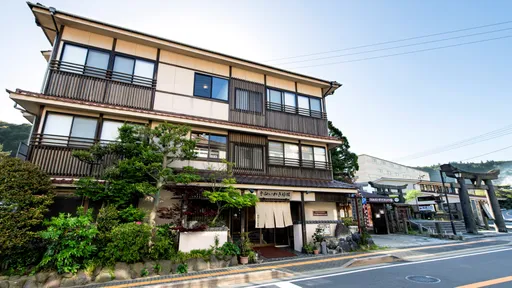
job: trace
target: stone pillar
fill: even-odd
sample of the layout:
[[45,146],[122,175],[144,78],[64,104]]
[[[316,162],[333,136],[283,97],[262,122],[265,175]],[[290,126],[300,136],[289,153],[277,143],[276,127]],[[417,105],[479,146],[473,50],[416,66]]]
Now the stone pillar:
[[488,188],[487,190],[488,200],[489,198],[491,208],[494,215],[495,221],[496,226],[499,232],[503,232],[507,233],[507,229],[504,221],[498,201],[497,197],[496,196],[492,180],[485,180],[485,184],[486,184]]
[[465,179],[457,177],[457,181],[460,186],[459,193],[459,197],[463,216],[465,224],[466,232],[473,234],[477,234],[478,232],[472,210],[469,196],[467,188],[465,183]]

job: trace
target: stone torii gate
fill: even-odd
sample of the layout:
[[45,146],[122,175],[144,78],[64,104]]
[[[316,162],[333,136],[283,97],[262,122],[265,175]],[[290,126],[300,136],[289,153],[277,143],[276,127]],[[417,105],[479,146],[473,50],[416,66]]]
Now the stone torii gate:
[[407,184],[403,185],[396,186],[392,185],[378,184],[371,181],[367,183],[372,187],[376,189],[377,189],[377,194],[384,195],[388,195],[392,193],[391,189],[392,190],[397,190],[399,198],[399,203],[405,203],[405,199],[403,195],[403,190],[407,189]]
[[[475,219],[472,210],[468,192],[468,188],[479,189],[485,189],[495,218],[495,223],[499,232],[507,232],[507,230],[494,189],[492,181],[497,179],[500,172],[499,170],[493,170],[482,173],[463,171],[449,164],[441,165],[441,171],[451,178],[455,178],[460,186],[459,193],[459,197],[466,229],[467,233],[477,234],[477,229]],[[465,181],[467,179],[471,181],[472,185],[468,185]],[[486,184],[482,186],[482,180]]]

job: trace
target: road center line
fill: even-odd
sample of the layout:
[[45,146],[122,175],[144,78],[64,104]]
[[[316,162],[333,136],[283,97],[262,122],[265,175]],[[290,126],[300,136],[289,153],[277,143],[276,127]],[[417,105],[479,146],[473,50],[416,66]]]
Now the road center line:
[[489,280],[475,283],[465,285],[456,287],[457,288],[475,288],[486,287],[492,285],[494,285],[507,282],[511,282],[512,280],[512,276],[509,276],[505,277],[494,279]]

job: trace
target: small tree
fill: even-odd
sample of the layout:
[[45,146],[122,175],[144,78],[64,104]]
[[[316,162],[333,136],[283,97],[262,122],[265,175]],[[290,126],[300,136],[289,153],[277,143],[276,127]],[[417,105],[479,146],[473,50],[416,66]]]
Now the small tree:
[[411,190],[407,192],[404,198],[407,200],[405,201],[411,201],[415,200],[417,208],[418,206],[418,199],[416,199],[422,195],[422,193],[418,190]]
[[211,185],[210,189],[203,192],[203,195],[208,198],[211,203],[215,203],[217,206],[216,214],[210,224],[214,225],[222,211],[228,208],[236,208],[241,209],[254,206],[259,199],[253,193],[243,193],[238,189],[233,186],[236,182],[232,172],[233,163],[225,161],[223,162],[226,166],[226,169],[215,170],[209,167],[210,172],[209,178]]
[[354,181],[355,174],[359,169],[358,161],[358,157],[354,152],[349,151],[350,147],[347,137],[336,127],[335,127],[331,121],[328,122],[329,135],[337,138],[343,142],[340,145],[331,149],[330,149],[332,165],[334,177],[336,180],[343,181],[351,183]]
[[23,261],[22,256],[15,256],[19,251],[24,255],[31,249],[26,249],[28,244],[32,242],[37,237],[37,229],[42,222],[49,206],[53,203],[54,194],[51,181],[47,174],[42,171],[34,164],[15,158],[0,156],[0,256],[1,262]]
[[160,191],[164,186],[176,184],[187,184],[193,181],[198,181],[200,178],[192,167],[184,167],[176,171],[168,166],[174,161],[194,159],[195,155],[194,149],[196,142],[188,137],[191,128],[185,126],[163,123],[153,128],[146,126],[123,125],[119,130],[118,141],[106,145],[101,143],[95,145],[86,151],[75,151],[74,156],[81,160],[92,164],[99,165],[109,159],[119,159],[112,165],[105,168],[105,172],[97,180],[87,179],[81,179],[78,183],[77,194],[96,200],[104,201],[119,207],[126,207],[130,202],[143,196],[152,197],[153,207],[149,218],[151,226],[155,226],[156,211],[160,201]]

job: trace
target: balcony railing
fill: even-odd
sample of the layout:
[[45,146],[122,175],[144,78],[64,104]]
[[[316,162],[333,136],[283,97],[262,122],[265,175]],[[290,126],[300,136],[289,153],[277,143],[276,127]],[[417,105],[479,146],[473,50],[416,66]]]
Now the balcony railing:
[[323,161],[315,161],[299,159],[276,157],[268,157],[268,175],[272,176],[285,177],[302,178],[315,179],[332,180],[332,168],[331,163]]
[[99,103],[149,110],[151,109],[152,103],[153,93],[156,87],[156,80],[149,78],[107,70],[66,62],[55,60],[51,60],[48,83],[45,92],[48,95]]
[[[116,160],[114,156],[107,155],[101,163],[90,163],[82,162],[72,155],[74,150],[83,150],[92,146],[97,140],[86,138],[65,136],[44,134],[34,134],[31,140],[27,155],[27,160],[37,165],[45,172],[52,176],[62,176],[77,177],[96,176],[100,175],[104,169]],[[105,143],[110,141],[101,141]]]
[[271,102],[267,102],[265,107],[269,110],[278,111],[305,116],[324,119],[327,119],[327,114],[324,112],[307,109],[302,108],[294,106],[285,105]]
[[288,131],[323,136],[328,136],[327,115],[323,112],[300,108],[294,106],[290,106],[267,102],[266,107],[267,107],[265,115],[267,127]]

